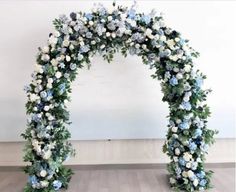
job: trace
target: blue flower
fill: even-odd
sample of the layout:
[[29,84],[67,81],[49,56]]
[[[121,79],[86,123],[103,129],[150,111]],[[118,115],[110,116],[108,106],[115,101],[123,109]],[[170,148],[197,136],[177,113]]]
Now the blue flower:
[[200,186],[205,186],[207,182],[205,179],[202,179],[199,183]]
[[182,171],[181,170],[179,167],[176,167],[175,171],[177,175],[180,175]]
[[31,185],[35,185],[38,184],[38,180],[36,176],[34,175],[28,177],[28,181]]
[[83,46],[81,46],[80,49],[80,53],[84,53],[89,51],[90,50],[89,46],[85,45]]
[[186,165],[186,161],[182,158],[184,157],[180,157],[179,159],[179,163],[180,165],[185,166]]
[[47,96],[47,92],[46,91],[42,91],[40,94],[41,98],[46,98]]
[[197,129],[194,131],[193,138],[196,138],[202,135],[202,130],[198,128],[199,129]]
[[193,142],[190,142],[188,147],[190,147],[188,148],[192,151],[195,151],[197,149],[197,145]]
[[184,100],[181,104],[182,108],[188,111],[190,111],[192,107],[191,106],[190,102],[186,102]]
[[62,185],[61,181],[57,180],[56,180],[54,181],[53,182],[53,186],[55,190],[59,190],[60,189]]
[[149,24],[151,20],[151,19],[150,15],[144,15],[141,17],[141,21],[146,22],[144,23]]
[[200,171],[200,172],[196,174],[198,178],[202,178],[201,179],[205,177],[205,172],[204,171]]
[[179,125],[179,128],[183,130],[189,129],[190,126],[188,122],[184,121],[185,122],[181,122]]
[[60,95],[64,93],[65,91],[65,87],[66,89],[65,83],[63,83],[59,85],[59,91]]
[[65,68],[65,64],[63,63],[59,63],[59,67],[61,68]]
[[24,86],[24,91],[26,92],[30,92],[32,90],[30,86]]
[[201,77],[197,77],[195,80],[195,86],[199,88],[203,85],[203,78]]
[[88,20],[92,20],[93,16],[91,13],[86,13],[85,16]]
[[136,11],[137,10],[131,9],[128,11],[128,18],[133,19],[135,19]]
[[41,120],[41,116],[40,118],[38,114],[33,114],[31,118],[32,118],[32,121],[36,122],[40,122]]
[[177,85],[178,83],[178,82],[177,78],[173,77],[169,80],[169,83],[173,86]]
[[198,163],[197,162],[193,162],[191,165],[191,169],[194,170],[196,170],[198,165]]

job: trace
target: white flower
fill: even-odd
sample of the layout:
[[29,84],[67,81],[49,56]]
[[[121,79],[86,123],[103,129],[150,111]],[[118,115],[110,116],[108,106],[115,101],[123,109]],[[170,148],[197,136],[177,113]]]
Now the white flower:
[[65,39],[62,44],[64,47],[68,47],[70,43],[69,40]]
[[45,177],[47,174],[46,170],[41,170],[40,172],[40,176],[43,177]]
[[184,71],[188,73],[189,72],[191,71],[191,65],[187,64],[186,66],[185,64]]
[[106,32],[106,36],[109,37],[110,37],[111,33],[110,35],[110,32]]
[[190,153],[186,152],[185,151],[183,158],[184,160],[188,162],[189,161],[191,160],[192,156]]
[[175,154],[178,155],[180,154],[180,152],[179,148],[175,148]]
[[192,178],[194,176],[194,172],[190,170],[187,172],[189,178]]
[[173,39],[169,40],[166,41],[168,42],[166,42],[168,46],[172,49],[174,48],[175,43]]
[[39,99],[39,96],[33,93],[31,93],[30,96],[30,101],[33,102]]
[[58,31],[54,31],[54,33],[53,33],[55,37],[59,37],[60,36],[60,32]]
[[67,55],[66,56],[66,60],[68,63],[71,59],[71,57]]
[[147,48],[147,45],[146,44],[142,44],[142,48],[145,49]]
[[89,21],[89,25],[92,26],[93,26],[94,22],[93,21]]
[[108,18],[108,21],[112,21],[113,19],[113,17],[112,16],[108,16],[107,20]]
[[187,102],[191,99],[189,97],[185,96],[183,99],[183,101]]
[[161,41],[165,42],[166,40],[166,36],[165,35],[161,35],[160,38]]
[[44,180],[42,181],[40,181],[40,185],[43,187],[48,187],[49,183],[48,181]]
[[48,106],[44,106],[44,111],[49,111],[50,107]]
[[145,34],[148,38],[153,39],[154,37],[152,34],[152,30],[149,28],[147,28],[145,32]]
[[42,49],[43,54],[44,53],[48,53],[49,51],[49,47],[48,46],[44,46]]
[[51,62],[51,63],[53,66],[57,66],[58,65],[58,61],[56,59],[52,59]]
[[55,45],[57,43],[58,39],[57,37],[51,36],[50,37],[48,41],[50,45]]
[[177,119],[176,122],[178,124],[180,124],[182,122],[181,119]]
[[51,60],[50,59],[50,56],[48,54],[44,54],[41,56],[41,60],[46,62],[47,61]]
[[174,162],[178,162],[178,157],[176,156],[173,157]]
[[171,185],[172,184],[176,183],[176,180],[175,179],[171,177],[170,180]]
[[53,83],[53,79],[52,78],[48,78],[48,83]]
[[187,164],[186,162],[186,167],[189,168],[191,167],[191,163],[189,161]]
[[176,78],[178,79],[182,79],[183,78],[183,74],[181,73],[177,73]]
[[116,37],[116,33],[113,32],[111,36],[113,37],[111,38],[115,38]]
[[47,160],[48,159],[51,157],[52,152],[50,150],[46,150],[48,151],[44,152],[43,157],[43,159]]
[[57,80],[58,79],[62,76],[61,72],[56,72],[55,77],[56,75]]
[[172,132],[176,133],[178,129],[178,127],[172,127],[171,131],[172,129]]
[[199,179],[194,179],[193,184],[195,187],[198,186],[199,181],[197,180]]
[[157,22],[153,24],[152,28],[155,30],[159,30],[160,26],[158,22]]
[[188,177],[188,173],[185,171],[183,171],[182,174],[183,177]]
[[105,48],[105,45],[104,44],[100,46],[101,49]]

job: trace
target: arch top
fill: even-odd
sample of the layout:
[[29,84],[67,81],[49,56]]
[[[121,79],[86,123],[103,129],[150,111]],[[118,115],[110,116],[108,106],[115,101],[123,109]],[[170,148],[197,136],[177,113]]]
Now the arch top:
[[170,110],[166,144],[162,148],[169,156],[171,161],[167,167],[170,174],[170,184],[175,190],[198,191],[210,188],[211,171],[204,171],[204,157],[209,145],[213,143],[215,131],[206,128],[207,118],[210,114],[208,106],[204,103],[209,91],[202,88],[203,80],[207,77],[194,68],[193,59],[198,57],[199,53],[189,46],[188,41],[182,37],[180,33],[166,25],[161,14],[157,14],[154,10],[147,14],[137,12],[134,6],[130,7],[116,6],[115,4],[110,12],[103,5],[98,4],[89,12],[73,12],[68,16],[62,15],[53,21],[56,30],[50,34],[46,45],[40,48],[37,57],[37,63],[32,78],[32,82],[25,88],[28,99],[26,107],[29,118],[26,131],[22,135],[27,141],[24,160],[32,163],[24,169],[29,175],[29,180],[25,188],[25,192],[54,192],[67,187],[72,174],[71,170],[63,166],[63,162],[75,153],[69,141],[70,134],[66,127],[69,123],[69,112],[65,104],[70,100],[71,82],[76,78],[77,70],[86,66],[90,68],[90,58],[97,53],[101,54],[106,61],[111,62],[114,54],[119,51],[125,56],[128,54],[140,56],[144,64],[148,65],[155,71],[151,78],[160,80],[163,93],[163,101],[168,102]]

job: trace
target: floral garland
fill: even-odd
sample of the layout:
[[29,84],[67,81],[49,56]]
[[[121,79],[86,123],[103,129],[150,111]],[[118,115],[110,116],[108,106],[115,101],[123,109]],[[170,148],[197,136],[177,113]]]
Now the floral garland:
[[27,142],[25,149],[24,161],[31,163],[25,167],[25,171],[29,176],[29,180],[24,190],[26,192],[50,192],[57,191],[63,188],[67,188],[72,174],[71,170],[61,164],[75,153],[68,141],[70,134],[65,125],[70,123],[66,103],[70,101],[71,83],[76,77],[78,68],[90,67],[90,58],[98,52],[108,62],[112,61],[113,55],[120,50],[124,57],[128,54],[141,56],[143,63],[156,70],[152,78],[160,80],[163,93],[163,101],[168,102],[170,111],[167,138],[162,150],[170,157],[171,161],[168,165],[168,170],[170,174],[170,183],[174,190],[195,191],[201,191],[211,187],[210,182],[211,171],[205,171],[204,166],[205,155],[209,145],[213,143],[215,131],[206,128],[207,118],[210,114],[209,108],[204,102],[210,90],[203,90],[201,87],[206,76],[194,69],[193,59],[198,57],[198,53],[190,47],[187,40],[182,38],[180,33],[166,26],[163,20],[162,14],[158,14],[153,10],[150,14],[137,13],[134,6],[129,8],[113,4],[113,9],[109,11],[99,3],[88,13],[80,12],[76,13],[72,12],[69,18],[64,15],[54,20],[55,31],[49,35],[47,45],[39,49],[35,70],[32,76],[33,80],[25,89],[28,99],[26,106],[29,117],[26,131],[22,135]]

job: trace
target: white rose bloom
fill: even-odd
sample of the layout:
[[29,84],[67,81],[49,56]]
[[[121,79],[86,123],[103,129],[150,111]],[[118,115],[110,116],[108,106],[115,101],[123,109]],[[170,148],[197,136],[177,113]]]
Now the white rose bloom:
[[48,53],[49,51],[49,47],[48,46],[44,46],[42,49],[43,54],[44,53]]
[[36,64],[35,67],[35,71],[38,73],[42,74],[43,72],[43,67],[40,65]]
[[177,156],[181,153],[180,152],[179,148],[175,148],[175,153]]
[[171,131],[172,129],[172,132],[176,133],[178,129],[178,127],[172,127]]
[[54,120],[54,118],[51,114],[49,117],[48,115],[48,120],[50,121]]
[[147,48],[147,45],[146,44],[142,44],[142,48],[145,49]]
[[44,111],[49,111],[50,107],[48,106],[44,106]]
[[62,44],[64,47],[68,47],[70,43],[68,39],[65,39]]
[[166,36],[165,35],[161,35],[160,38],[160,40],[165,42],[166,40]]
[[192,156],[190,153],[186,152],[185,151],[183,158],[184,160],[188,162],[189,161],[191,160]]
[[176,122],[178,124],[180,124],[182,122],[181,119],[177,119]]
[[58,61],[56,59],[52,59],[51,62],[51,63],[53,66],[57,66],[58,65]]
[[55,77],[56,75],[57,80],[58,79],[62,76],[61,72],[56,72]]
[[108,16],[108,21],[112,21],[113,19],[113,17],[112,16]]
[[95,45],[96,43],[95,39],[94,41],[93,39],[91,42],[92,45]]
[[158,22],[157,22],[153,24],[152,28],[155,30],[159,30],[160,26]]
[[199,179],[194,179],[193,184],[195,187],[198,186],[199,181],[197,180]]
[[59,37],[60,36],[60,32],[58,31],[56,31],[53,33],[55,37]]
[[44,54],[41,56],[41,60],[44,61],[49,61],[50,60],[50,56],[48,54]]
[[187,172],[189,178],[192,178],[194,176],[194,172],[190,170]]
[[53,83],[53,79],[52,78],[48,78],[48,83]]
[[178,79],[182,79],[183,78],[183,74],[181,73],[177,73],[176,78]]
[[176,183],[176,180],[175,179],[171,177],[170,180],[171,185],[172,184]]
[[185,96],[183,99],[183,101],[187,102],[191,99],[189,97]]
[[89,21],[89,25],[92,26],[93,26],[94,22],[93,21]]
[[41,170],[40,172],[40,176],[43,177],[45,177],[47,174],[46,170]]
[[49,183],[48,181],[44,180],[45,181],[40,181],[40,185],[43,187],[48,187]]
[[175,72],[179,72],[179,68],[175,67],[174,67],[173,71]]
[[191,163],[189,161],[187,164],[186,162],[186,167],[189,168],[191,167]]
[[50,35],[49,41],[48,39],[49,44],[54,45],[57,43],[58,39],[57,37],[51,36]]
[[39,99],[39,96],[33,93],[31,93],[30,96],[30,101],[34,102],[35,101]]
[[185,64],[184,71],[188,73],[189,72],[191,71],[191,65],[187,64],[186,66]]
[[71,57],[67,55],[66,56],[66,60],[68,63],[71,59]]
[[154,37],[152,34],[152,30],[149,28],[147,28],[145,32],[145,34],[148,38],[153,39]]
[[51,89],[52,88],[52,84],[51,83],[47,83],[47,85],[46,85],[48,89]]
[[45,152],[44,151],[43,158],[43,159],[47,160],[48,159],[51,157],[52,152],[49,150]]
[[106,36],[109,37],[110,37],[111,33],[110,35],[110,32],[106,32]]
[[183,171],[182,174],[183,177],[188,177],[188,173],[185,171]]
[[173,157],[174,162],[178,162],[178,157],[176,156]]
[[113,37],[111,38],[115,38],[116,37],[116,33],[113,32],[111,36]]
[[104,43],[103,45],[100,46],[101,49],[104,49],[105,47]]

